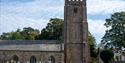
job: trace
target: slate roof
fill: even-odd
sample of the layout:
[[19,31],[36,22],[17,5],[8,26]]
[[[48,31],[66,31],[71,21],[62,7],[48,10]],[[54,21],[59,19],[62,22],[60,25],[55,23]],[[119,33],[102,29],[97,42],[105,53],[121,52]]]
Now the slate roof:
[[59,42],[61,41],[54,40],[0,40],[0,50],[13,50],[26,51],[62,51],[63,49],[63,44]]
[[0,40],[0,45],[23,45],[36,44],[60,44],[60,41],[54,40]]

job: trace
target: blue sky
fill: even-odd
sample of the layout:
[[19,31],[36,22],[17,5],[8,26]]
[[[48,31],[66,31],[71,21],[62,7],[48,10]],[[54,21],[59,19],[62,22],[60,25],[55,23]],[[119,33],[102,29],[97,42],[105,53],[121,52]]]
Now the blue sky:
[[[63,18],[64,12],[64,0],[0,0],[0,34],[2,34],[2,32],[8,32],[16,30],[18,28],[22,29],[24,27],[32,27],[40,30],[45,27],[48,22],[50,18],[55,18],[55,17],[59,18]],[[97,41],[98,44],[105,33],[106,28],[105,28],[103,24],[105,23],[105,19],[110,17],[111,14],[115,12],[125,11],[125,0],[87,0],[87,12],[88,16],[89,30],[95,37]]]

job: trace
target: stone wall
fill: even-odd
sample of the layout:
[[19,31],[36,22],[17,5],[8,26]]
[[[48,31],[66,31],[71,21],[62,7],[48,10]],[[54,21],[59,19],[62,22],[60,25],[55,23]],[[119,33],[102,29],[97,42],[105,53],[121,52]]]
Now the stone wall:
[[12,63],[12,58],[15,54],[17,56],[19,60],[18,63],[30,63],[30,59],[33,55],[36,59],[37,61],[37,63],[49,63],[49,59],[52,55],[54,57],[55,61],[55,63],[64,63],[64,55],[62,51],[58,52],[54,52],[50,51],[52,52],[44,51],[0,51],[0,63]]

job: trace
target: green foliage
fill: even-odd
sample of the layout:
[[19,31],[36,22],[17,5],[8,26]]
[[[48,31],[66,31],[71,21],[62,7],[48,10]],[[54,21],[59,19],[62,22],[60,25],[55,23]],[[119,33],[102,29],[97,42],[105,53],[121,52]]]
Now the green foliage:
[[61,40],[62,38],[63,24],[64,23],[62,19],[55,18],[51,18],[53,19],[50,19],[49,23],[47,24],[46,28],[42,29],[41,34],[40,35],[36,37],[36,39],[45,40]]
[[27,40],[35,40],[35,37],[39,34],[39,30],[31,28],[32,27],[27,27],[29,28],[23,28],[23,31],[19,32],[21,33],[22,36],[23,34],[24,39]]
[[94,37],[93,37],[91,33],[88,33],[88,39],[90,50],[90,54],[92,61],[92,63],[96,63],[97,61],[96,62],[97,58],[97,52],[96,45],[96,41]]
[[12,32],[10,33],[11,35],[10,39],[13,40],[19,40],[24,39],[22,35],[21,36],[20,32]]
[[103,63],[111,63],[112,59],[113,61],[114,53],[110,50],[104,50],[100,52],[100,55],[101,59],[105,62]]
[[113,13],[115,14],[111,15],[111,18],[107,19],[106,18],[106,23],[104,25],[109,29],[107,29],[105,34],[103,38],[102,39],[102,45],[103,43],[106,47],[107,48],[113,48],[111,47],[115,48],[113,47],[120,49],[122,49],[122,47],[125,47],[125,12],[116,12],[118,13]]
[[11,35],[12,37],[11,33],[3,33],[0,37],[1,40],[10,40]]
[[88,38],[89,44],[90,46],[90,50],[91,54],[90,53],[91,57],[92,57],[96,58],[97,56],[96,43],[96,41],[94,37],[89,33]]
[[125,57],[125,51],[121,53],[124,55]]
[[35,37],[39,34],[39,30],[31,28],[32,27],[26,27],[28,28],[23,28],[23,30],[21,32],[20,29],[16,29],[18,30],[13,32],[4,33],[0,36],[1,38],[0,39],[3,40],[35,40]]

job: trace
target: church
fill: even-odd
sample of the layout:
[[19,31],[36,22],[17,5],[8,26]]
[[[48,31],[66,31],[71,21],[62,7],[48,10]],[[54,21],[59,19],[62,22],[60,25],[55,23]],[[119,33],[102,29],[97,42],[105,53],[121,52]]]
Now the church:
[[90,56],[88,42],[88,30],[87,15],[86,0],[65,0],[64,13],[64,31],[63,36],[64,34],[64,38],[63,42],[61,42],[57,40],[0,40],[0,63],[90,63]]

